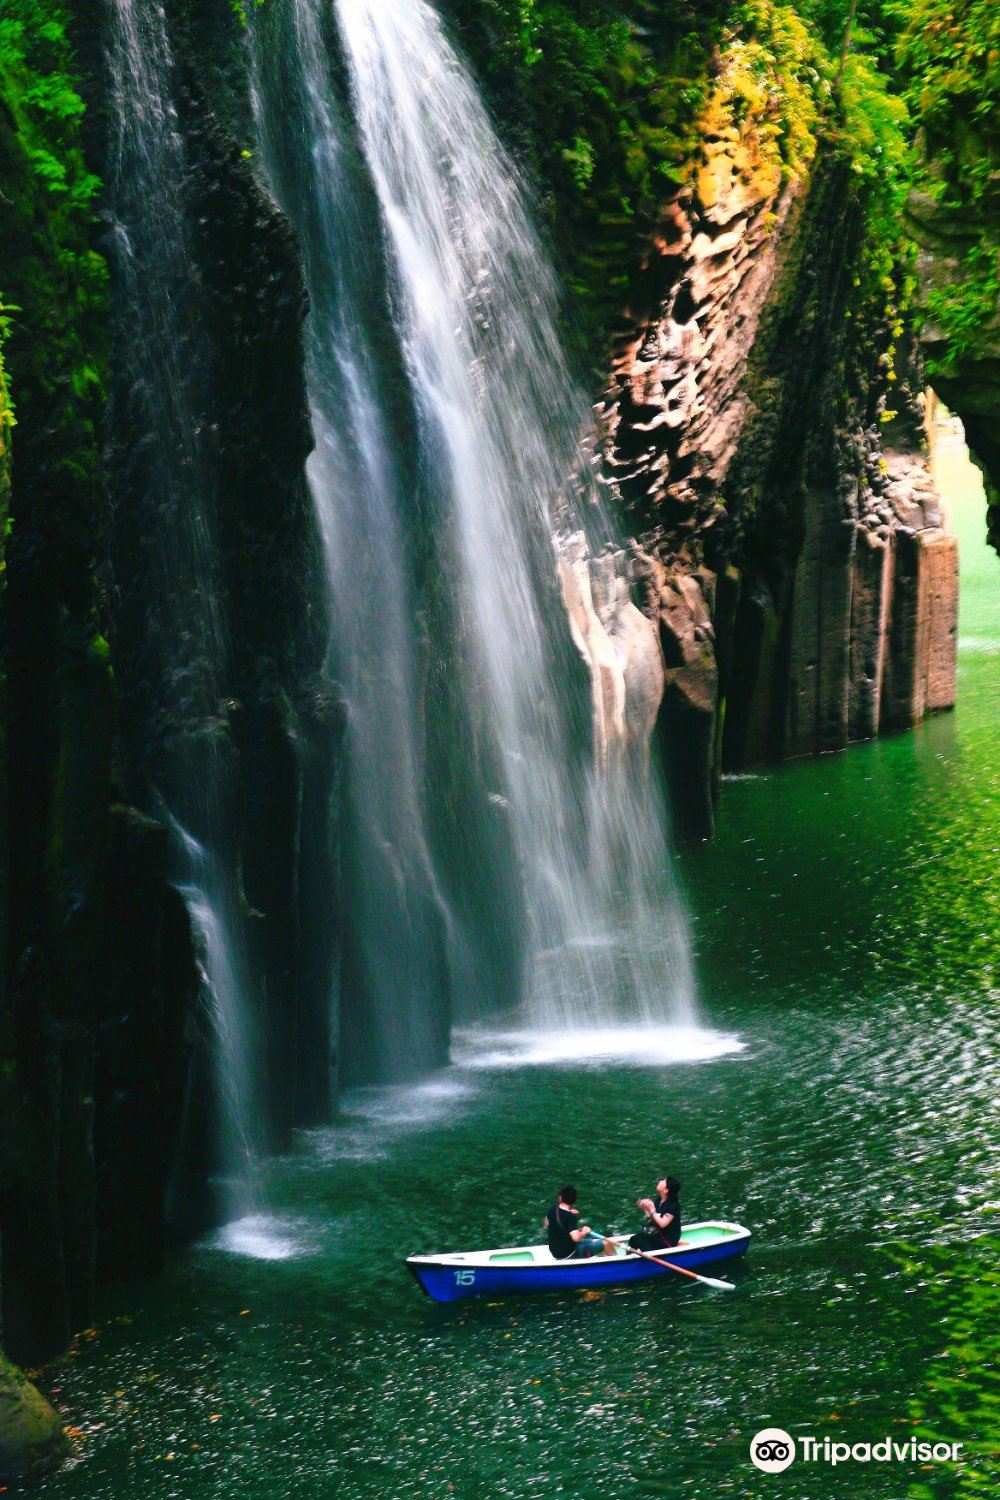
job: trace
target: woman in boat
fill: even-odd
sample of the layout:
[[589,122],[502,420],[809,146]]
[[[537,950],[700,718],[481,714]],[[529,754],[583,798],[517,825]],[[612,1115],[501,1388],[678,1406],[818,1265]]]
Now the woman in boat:
[[577,1192],[574,1186],[567,1185],[561,1188],[558,1200],[547,1212],[543,1226],[547,1229],[549,1250],[554,1259],[587,1258],[602,1254],[614,1255],[616,1251],[612,1242],[591,1229],[590,1225],[579,1225],[579,1211],[576,1207]]
[[679,1200],[681,1185],[677,1178],[668,1175],[656,1184],[656,1200],[645,1198],[637,1200],[637,1207],[647,1214],[647,1227],[629,1239],[630,1248],[652,1252],[675,1247],[681,1238],[681,1210]]

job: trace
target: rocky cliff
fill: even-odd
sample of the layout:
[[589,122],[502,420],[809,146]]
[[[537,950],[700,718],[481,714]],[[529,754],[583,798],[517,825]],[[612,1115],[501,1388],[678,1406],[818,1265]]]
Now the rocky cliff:
[[0,1353],[0,1481],[24,1482],[37,1479],[60,1464],[70,1451],[69,1437],[52,1406],[15,1366]]
[[[162,1236],[166,1163],[176,1137],[191,959],[183,909],[166,882],[163,832],[125,804],[115,772],[115,690],[100,583],[105,500],[100,445],[106,360],[104,263],[94,254],[89,219],[97,185],[84,159],[68,37],[56,23],[6,36],[0,108],[0,214],[4,299],[12,307],[3,354],[17,421],[5,431],[9,511],[2,606],[4,690],[4,956],[0,996],[0,1277],[4,1341],[15,1358],[37,1357],[59,1349],[90,1314],[98,1265],[125,1217],[139,1268],[155,1265]],[[119,1040],[124,1031],[142,1035],[146,1045],[123,1054]],[[135,1106],[153,1129],[140,1129]]]
[[601,407],[609,468],[637,536],[633,572],[647,613],[659,622],[665,667],[665,693],[657,730],[682,832],[698,836],[710,831],[715,783],[720,772],[826,750],[907,726],[954,702],[957,616],[957,552],[927,471],[919,404],[888,360],[889,331],[866,324],[856,291],[864,268],[864,204],[844,160],[815,150],[789,174],[770,147],[763,114],[735,110],[738,62],[727,63],[702,123],[702,150],[690,183],[670,200],[633,280],[626,319],[616,342],[611,383]]
[[[231,870],[248,973],[255,977],[254,1024],[266,1070],[264,1140],[280,1143],[291,1127],[327,1118],[331,1091],[331,776],[340,711],[321,679],[327,627],[318,586],[320,559],[304,469],[313,441],[306,400],[302,338],[306,301],[298,250],[288,225],[258,180],[245,140],[246,74],[236,68],[243,39],[239,22],[226,4],[174,2],[165,7],[169,100],[181,145],[170,165],[177,179],[151,188],[174,196],[186,252],[181,282],[167,291],[180,312],[174,332],[180,356],[170,378],[160,378],[141,342],[134,291],[114,247],[122,226],[113,224],[102,245],[111,266],[111,369],[107,448],[109,620],[116,666],[120,767],[129,794],[154,817],[192,818],[185,832],[204,841],[216,863]],[[114,105],[105,34],[94,74],[96,113],[103,123]],[[120,146],[109,134],[94,141],[114,216],[113,154]],[[211,572],[201,577],[197,552],[178,540],[187,525],[210,536]],[[207,595],[219,656],[192,637],[203,620]],[[179,1220],[202,1211],[179,1184],[175,1208]],[[197,427],[195,447],[186,447],[185,422]],[[197,1115],[214,1106],[205,1099],[188,1103]],[[219,804],[213,829],[205,798]],[[203,509],[196,514],[189,498],[197,489]],[[194,1132],[195,1181],[201,1175]]]
[[[992,206],[980,215],[970,215],[966,205],[946,204],[920,188],[911,193],[905,206],[908,229],[919,248],[917,257],[918,297],[925,313],[919,333],[921,346],[931,371],[934,390],[961,419],[970,450],[983,471],[987,497],[987,530],[992,545],[1000,552],[1000,308],[1000,288],[996,268],[1000,261],[1000,249],[995,242],[996,208]],[[958,344],[938,309],[970,300],[979,310],[974,324]]]
[[[707,835],[721,772],[827,750],[909,726],[955,700],[957,553],[926,468],[922,415],[926,382],[909,297],[908,245],[898,226],[898,197],[911,171],[907,115],[894,77],[897,17],[880,34],[852,38],[848,14],[831,11],[825,23],[779,0],[691,8],[680,0],[622,6],[594,4],[587,29],[557,6],[538,6],[528,38],[486,0],[453,0],[457,16],[514,142],[537,175],[591,363],[607,473],[634,541],[628,571],[635,600],[658,629],[664,667],[656,734],[682,836]],[[938,24],[938,0],[914,0],[911,23],[921,38]],[[912,66],[915,80],[926,73],[934,35]],[[990,388],[980,368],[966,411]]]
[[913,178],[903,214],[907,230],[916,247],[915,301],[920,315],[920,341],[934,388],[962,420],[971,451],[984,473],[988,505],[987,527],[991,542],[1000,551],[1000,269],[1000,130],[997,97],[1000,90],[1000,30],[995,7],[978,0],[951,7],[942,0],[921,0],[913,6],[899,44],[899,61],[916,130]]
[[217,1103],[201,945],[178,889],[175,851],[162,812],[172,745],[207,735],[227,767],[227,825],[262,998],[258,1021],[279,1107],[262,1129],[270,1142],[328,1113],[331,1076],[328,781],[338,714],[316,683],[325,630],[311,590],[317,553],[307,503],[303,462],[311,444],[302,373],[301,330],[305,304],[294,244],[222,118],[236,109],[214,66],[215,21],[238,39],[238,26],[227,6],[197,8],[214,25],[193,33],[185,4],[170,5],[173,102],[185,141],[184,199],[201,299],[198,358],[211,375],[211,403],[201,412],[232,648],[220,697],[200,724],[167,712],[157,640],[165,603],[153,585],[166,515],[151,467],[170,427],[153,419],[126,352],[137,333],[110,273],[114,232],[100,179],[111,180],[105,12],[65,4],[43,29],[34,0],[24,0],[0,40],[5,64],[0,92],[0,284],[9,313],[2,360],[17,425],[0,413],[0,481],[7,519],[3,603],[4,960],[0,1004],[0,1279],[4,1344],[15,1358],[36,1360],[60,1349],[91,1316],[98,1279],[155,1272],[170,1237],[188,1232],[213,1212],[205,1184],[216,1165]]

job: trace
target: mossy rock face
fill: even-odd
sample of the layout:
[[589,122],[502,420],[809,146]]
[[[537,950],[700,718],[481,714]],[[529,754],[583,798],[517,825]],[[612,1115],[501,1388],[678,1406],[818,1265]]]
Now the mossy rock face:
[[38,1476],[56,1467],[69,1453],[69,1439],[55,1410],[19,1369],[0,1354],[0,1480],[8,1481]]

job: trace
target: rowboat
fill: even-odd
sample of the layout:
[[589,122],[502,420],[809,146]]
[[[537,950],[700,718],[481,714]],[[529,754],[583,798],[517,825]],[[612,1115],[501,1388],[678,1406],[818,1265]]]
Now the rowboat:
[[[628,1250],[628,1235],[610,1236],[617,1253],[584,1259],[556,1260],[545,1245],[510,1247],[437,1255],[410,1255],[405,1264],[424,1291],[437,1302],[450,1302],[477,1296],[525,1295],[534,1293],[625,1286],[662,1277],[676,1277],[675,1273],[654,1261],[637,1256]],[[721,1221],[704,1221],[687,1226],[679,1245],[656,1255],[689,1272],[746,1254],[752,1233],[742,1225]]]

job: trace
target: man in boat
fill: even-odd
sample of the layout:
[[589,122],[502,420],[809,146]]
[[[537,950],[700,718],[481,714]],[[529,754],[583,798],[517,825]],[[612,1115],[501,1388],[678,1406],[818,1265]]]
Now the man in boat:
[[637,1207],[647,1214],[647,1226],[629,1239],[629,1244],[631,1248],[653,1253],[675,1247],[681,1238],[681,1210],[679,1200],[681,1185],[677,1178],[668,1175],[656,1184],[656,1199],[644,1198],[637,1200]]
[[543,1225],[547,1230],[549,1249],[554,1259],[587,1258],[602,1254],[614,1255],[616,1251],[613,1242],[592,1230],[590,1226],[579,1224],[579,1211],[576,1207],[577,1192],[574,1186],[567,1185],[561,1188],[557,1203],[548,1210]]

